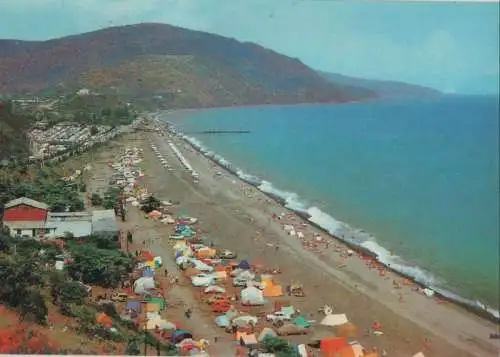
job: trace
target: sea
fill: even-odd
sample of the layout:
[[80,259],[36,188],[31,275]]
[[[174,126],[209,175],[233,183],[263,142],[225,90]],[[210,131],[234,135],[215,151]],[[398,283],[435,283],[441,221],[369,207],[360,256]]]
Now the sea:
[[[406,99],[336,104],[221,108],[187,112],[180,115],[164,115],[163,119],[174,124],[193,145],[263,191],[281,198],[289,208],[308,214],[309,220],[336,236],[374,252],[380,261],[448,297],[483,310],[498,317],[500,281],[499,129],[499,98],[483,96],[442,96],[429,99]],[[206,130],[246,130],[250,133],[202,134]]]

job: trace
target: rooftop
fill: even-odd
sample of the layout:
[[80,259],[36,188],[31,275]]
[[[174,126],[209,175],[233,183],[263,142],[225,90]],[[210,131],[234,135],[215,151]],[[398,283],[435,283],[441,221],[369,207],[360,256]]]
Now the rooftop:
[[37,208],[47,210],[49,209],[49,206],[44,203],[36,201],[26,197],[20,197],[22,198],[15,199],[6,203],[4,206],[5,209],[11,208],[20,205],[26,205]]
[[116,222],[116,218],[114,210],[99,210],[93,211],[92,216],[92,233],[103,232],[118,232],[119,230]]

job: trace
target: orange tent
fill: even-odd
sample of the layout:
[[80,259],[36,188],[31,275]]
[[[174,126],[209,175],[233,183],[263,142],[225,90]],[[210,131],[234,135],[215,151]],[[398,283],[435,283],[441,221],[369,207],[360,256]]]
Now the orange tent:
[[268,281],[263,291],[263,295],[266,297],[276,297],[283,296],[283,291],[281,286],[273,283],[272,281]]
[[104,325],[112,325],[112,320],[106,313],[102,312],[103,313],[98,314],[96,318],[96,322],[97,322]]
[[214,257],[216,254],[216,250],[208,248],[204,249],[199,250],[196,254],[196,257],[199,259],[206,259]]
[[321,355],[324,357],[335,357],[336,353],[340,351],[346,344],[346,339],[342,337],[332,337],[330,338],[324,339],[320,341],[320,347]]
[[363,355],[363,357],[378,357],[378,354],[376,353],[370,353]]
[[146,261],[150,261],[154,260],[154,256],[148,251],[142,251],[141,254],[141,258]]

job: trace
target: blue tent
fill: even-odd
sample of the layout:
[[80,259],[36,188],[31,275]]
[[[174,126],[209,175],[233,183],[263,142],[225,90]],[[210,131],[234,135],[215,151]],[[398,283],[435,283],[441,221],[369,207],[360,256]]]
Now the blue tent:
[[142,277],[154,277],[155,274],[154,271],[149,268],[146,268],[143,270]]
[[230,321],[225,314],[220,316],[216,317],[215,322],[217,326],[222,327],[226,327],[230,325]]
[[251,269],[251,267],[248,261],[244,260],[243,260],[239,263],[238,268],[241,269],[247,270]]
[[171,336],[171,341],[176,344],[181,342],[181,341],[185,339],[192,338],[193,336],[192,334],[184,330],[178,329],[173,332]]
[[175,259],[179,258],[180,257],[184,255],[180,252],[177,252],[175,255]]
[[127,301],[126,310],[130,310],[128,309],[134,310],[139,313],[141,310],[141,303],[140,301],[132,300]]

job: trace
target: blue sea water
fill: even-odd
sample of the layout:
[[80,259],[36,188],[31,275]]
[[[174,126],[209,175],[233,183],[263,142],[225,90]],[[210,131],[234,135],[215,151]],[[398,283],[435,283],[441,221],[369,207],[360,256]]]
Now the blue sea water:
[[[472,300],[478,300],[498,310],[499,292],[499,235],[499,116],[498,97],[445,96],[426,100],[381,101],[335,105],[270,106],[214,109],[189,113],[176,120],[166,118],[207,148],[217,153],[245,172],[273,183],[270,189],[279,188],[289,201],[302,207],[315,207],[316,221],[326,220],[325,214],[369,233],[342,230],[347,235],[362,237],[363,245],[378,252],[403,270],[438,288],[442,288]],[[193,132],[207,129],[252,130],[249,134],[202,135]]]

